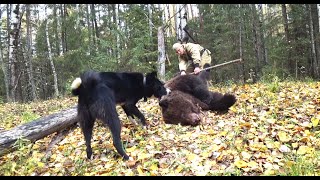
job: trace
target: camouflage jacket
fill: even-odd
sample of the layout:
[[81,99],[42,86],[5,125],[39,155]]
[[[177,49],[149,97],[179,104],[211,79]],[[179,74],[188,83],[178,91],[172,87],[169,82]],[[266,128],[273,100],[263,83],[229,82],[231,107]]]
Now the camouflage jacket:
[[187,44],[182,44],[186,52],[186,54],[180,55],[178,55],[179,63],[179,71],[186,70],[188,66],[192,63],[197,66],[199,66],[201,59],[200,51],[204,49],[201,45],[192,43],[185,43]]

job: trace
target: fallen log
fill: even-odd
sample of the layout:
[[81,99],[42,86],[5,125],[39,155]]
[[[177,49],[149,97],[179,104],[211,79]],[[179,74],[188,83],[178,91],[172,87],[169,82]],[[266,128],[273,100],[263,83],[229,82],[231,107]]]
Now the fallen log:
[[14,143],[19,139],[26,139],[32,142],[36,142],[35,141],[43,138],[55,132],[63,131],[67,128],[71,128],[72,126],[76,126],[77,120],[76,116],[77,112],[76,106],[71,108],[70,108],[48,116],[43,117],[33,121],[18,126],[9,130],[0,132],[0,156],[16,150],[17,147],[14,147]]

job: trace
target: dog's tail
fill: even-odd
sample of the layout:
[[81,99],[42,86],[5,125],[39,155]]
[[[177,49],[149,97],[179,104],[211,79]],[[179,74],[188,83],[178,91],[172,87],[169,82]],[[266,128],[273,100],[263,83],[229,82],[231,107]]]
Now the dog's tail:
[[99,83],[100,79],[99,74],[96,72],[92,71],[88,71],[80,75],[82,76],[77,78],[72,82],[71,87],[72,94],[75,96],[78,96],[81,88],[85,88],[89,90],[91,88],[93,88]]
[[211,100],[209,105],[211,110],[218,111],[222,111],[220,112],[226,111],[233,105],[234,105],[236,101],[236,97],[234,95],[230,94],[222,94],[218,92],[211,92]]

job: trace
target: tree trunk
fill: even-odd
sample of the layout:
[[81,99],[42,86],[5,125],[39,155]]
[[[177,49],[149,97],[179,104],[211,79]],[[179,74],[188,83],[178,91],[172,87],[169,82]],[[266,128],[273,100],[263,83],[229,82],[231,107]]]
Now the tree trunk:
[[[97,21],[96,14],[96,12],[94,4],[93,3],[91,7],[92,9],[92,13],[91,11],[93,18],[94,28],[93,28],[95,36],[96,44],[96,49],[98,52],[99,46],[99,33]],[[115,23],[116,25],[116,20]]]
[[239,24],[239,49],[240,59],[242,59],[242,60],[241,64],[238,65],[239,69],[239,79],[242,80],[242,83],[245,83],[246,81],[244,69],[243,52],[242,35],[242,28],[243,24],[242,15],[242,4],[239,4],[239,14],[240,12],[239,19],[240,19]]
[[194,13],[192,6],[192,4],[189,4],[190,8],[189,6],[190,14],[190,19],[194,19],[195,16]]
[[311,43],[311,47],[312,63],[314,78],[317,77],[319,77],[318,65],[317,62],[316,51],[315,44],[314,31],[314,27],[312,18],[311,5],[306,5],[308,6],[309,14],[309,21],[310,29]]
[[167,22],[168,20],[170,24],[168,28],[167,26],[168,31],[167,32],[167,37],[169,37],[173,36],[173,33],[172,28],[175,26],[172,26],[172,21],[173,21],[171,17],[171,12],[170,14],[171,11],[170,10],[172,6],[171,4],[168,4],[166,5],[167,9],[168,16],[167,17]]
[[70,127],[76,125],[77,120],[76,115],[77,117],[77,110],[75,107],[70,108],[57,113],[44,117],[38,119],[25,124],[20,125],[10,130],[0,132],[0,156],[16,150],[15,142],[20,139],[26,139],[34,142],[47,136],[55,132],[58,132]]
[[286,51],[287,55],[287,63],[286,67],[289,71],[292,67],[291,52],[291,45],[289,33],[288,22],[286,6],[285,4],[282,4],[282,16],[284,27],[286,41],[287,47],[286,45],[287,49]]
[[173,4],[174,10],[174,16],[175,22],[174,20],[175,24],[175,36],[178,40],[180,37],[180,30],[179,32],[180,27],[180,23],[179,14],[180,4],[175,4],[174,6]]
[[[5,61],[3,53],[3,47],[1,47],[0,50],[0,62],[1,66],[4,76],[4,80],[6,95],[6,99],[8,102],[9,98],[9,94],[8,77],[8,71],[6,63],[8,61]],[[0,32],[2,32],[2,12],[0,7],[0,20],[1,18],[0,25]],[[2,34],[0,34],[0,42],[2,42]]]
[[89,8],[89,4],[86,4],[86,17],[88,30],[88,34],[89,44],[88,48],[89,54],[90,56],[92,53],[92,43],[91,28],[90,17]]
[[165,62],[166,58],[164,38],[164,32],[163,27],[159,27],[158,30],[158,53],[159,51],[158,58],[158,68],[159,76],[161,80],[165,81]]
[[67,50],[66,43],[66,39],[65,35],[66,37],[65,28],[66,30],[65,25],[65,10],[64,12],[65,5],[61,4],[60,5],[60,9],[61,25],[61,37],[62,51],[64,55]]
[[120,48],[121,47],[120,40],[120,33],[118,32],[121,32],[121,23],[119,18],[120,4],[118,4],[116,9],[114,10],[116,10],[115,14],[116,20],[115,25],[117,30],[116,41],[116,54],[115,52],[116,56],[114,56],[118,59],[117,60],[119,64],[121,62],[120,58],[121,60],[120,51],[121,51]]
[[93,46],[94,52],[96,52],[97,44],[96,40],[95,25],[95,21],[94,23],[95,19],[95,13],[94,4],[91,4],[90,9],[91,10],[90,13],[90,18],[92,26],[91,27],[92,36],[93,42]]
[[189,37],[187,33],[184,29],[186,28],[187,24],[187,13],[186,6],[187,8],[186,4],[184,4],[181,10],[181,18],[180,16],[181,20],[181,26],[182,36],[181,40],[182,39],[186,37]]
[[187,13],[185,7],[186,7],[184,3],[184,5],[179,4],[178,6],[177,4],[177,9],[178,13],[177,14],[177,24],[178,30],[177,28],[178,35],[177,33],[177,38],[182,40],[184,37],[188,37],[188,36],[184,30],[183,30],[187,24]]
[[[60,97],[59,96],[58,83],[56,69],[55,71],[55,66],[53,61],[50,41],[49,38],[49,34],[48,30],[49,32],[48,26],[49,28],[49,19],[47,19],[46,26],[46,30],[45,28],[46,34],[46,39],[48,51],[48,55],[50,63],[50,64],[52,71],[54,82],[54,89],[55,93],[54,94],[54,98]],[[45,9],[45,16],[48,17],[47,15],[46,8]]]
[[[149,4],[147,4],[148,13],[148,17],[149,29],[149,38],[152,39],[152,14],[151,5]],[[151,42],[152,44],[152,41]]]
[[59,22],[57,12],[57,6],[59,5],[55,4],[54,5],[53,13],[54,23],[53,21],[54,27],[55,41],[56,51],[56,55],[59,56],[60,56],[62,51],[61,50],[61,43],[60,45],[61,39],[59,35]]
[[19,27],[20,23],[20,6],[21,5],[17,4],[11,14],[12,20],[12,24],[11,22],[12,28],[13,29],[9,32],[11,36],[10,39],[11,41],[9,45],[13,47],[11,49],[10,47],[9,56],[10,81],[9,86],[9,92],[11,101],[14,102],[16,101],[16,91],[18,83],[17,70],[17,65],[18,59],[17,61],[18,55],[18,46],[20,42],[20,31]]
[[267,64],[267,61],[265,53],[265,32],[264,25],[265,21],[264,17],[262,4],[258,4],[258,17],[259,21],[258,23],[259,31],[259,35],[261,50],[261,56],[262,64],[263,66]]
[[30,4],[26,4],[26,18],[27,34],[26,38],[27,42],[27,56],[26,60],[27,68],[26,68],[28,76],[29,84],[31,87],[31,99],[32,101],[37,99],[36,92],[36,88],[33,76],[33,72],[32,57],[32,37],[31,30],[32,32],[31,26],[32,28],[30,21],[31,17],[30,12]]
[[317,76],[315,78],[319,79],[320,77],[320,58],[320,41],[319,24],[319,14],[317,4],[311,4],[310,3],[312,16],[313,28],[315,44],[315,49],[316,57],[315,62],[317,66],[315,67],[317,72],[318,72]]
[[255,4],[252,4],[251,6],[252,10],[253,30],[254,43],[254,47],[256,58],[256,73],[260,73],[261,71],[263,58],[262,51],[260,30],[259,23],[259,17],[256,8]]

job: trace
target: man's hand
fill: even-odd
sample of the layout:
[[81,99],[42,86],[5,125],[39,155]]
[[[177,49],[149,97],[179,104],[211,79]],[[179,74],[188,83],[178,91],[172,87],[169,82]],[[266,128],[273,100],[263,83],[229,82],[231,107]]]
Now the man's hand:
[[181,75],[186,75],[186,72],[185,71],[181,71]]
[[194,70],[194,73],[197,74],[200,72],[200,68],[198,67],[197,66]]

